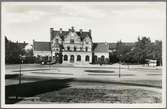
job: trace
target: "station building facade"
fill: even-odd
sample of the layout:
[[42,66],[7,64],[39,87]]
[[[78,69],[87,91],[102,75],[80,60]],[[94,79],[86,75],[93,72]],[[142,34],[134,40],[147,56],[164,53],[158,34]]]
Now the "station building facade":
[[91,30],[89,29],[88,31],[84,31],[81,29],[78,31],[75,30],[72,26],[69,30],[65,31],[61,28],[58,30],[54,30],[54,28],[50,28],[50,42],[45,42],[33,41],[33,53],[35,57],[42,61],[43,60],[49,60],[54,63],[67,63],[84,64],[97,63],[100,61],[104,63],[109,59],[109,44],[105,42],[99,42],[101,43],[93,42],[92,37]]

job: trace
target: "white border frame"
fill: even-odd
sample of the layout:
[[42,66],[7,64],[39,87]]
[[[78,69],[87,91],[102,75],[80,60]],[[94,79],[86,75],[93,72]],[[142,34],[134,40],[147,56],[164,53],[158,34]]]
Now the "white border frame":
[[[162,103],[158,104],[114,104],[100,103],[96,103],[88,104],[84,103],[68,104],[5,104],[5,45],[5,40],[3,34],[1,33],[1,107],[6,108],[165,108],[166,106],[166,37],[163,38],[165,39],[162,42],[162,56],[163,62],[162,84]],[[76,3],[74,4],[80,3],[78,4],[84,3],[88,5],[90,4],[97,5],[106,4],[107,5],[112,2],[99,2],[101,3],[97,2],[71,2],[73,3],[67,2],[57,2],[57,4],[67,4],[65,5],[71,4],[69,5]],[[44,5],[47,3],[48,3],[47,5],[52,5],[52,2],[10,2],[11,3],[15,3],[21,5],[27,3],[31,4],[32,5],[36,3],[39,5]],[[1,3],[1,14],[2,16],[3,9],[3,5],[5,5],[5,2],[2,2]],[[2,26],[3,22],[3,17],[1,17],[1,28]],[[3,28],[2,27],[1,31],[2,33]],[[120,2],[123,3],[127,3],[125,2]],[[165,37],[166,36],[166,32],[165,33]],[[10,3],[8,2],[6,2],[6,3]],[[141,3],[143,2],[138,2]],[[166,26],[165,29],[166,30]],[[166,21],[165,22],[166,24]]]

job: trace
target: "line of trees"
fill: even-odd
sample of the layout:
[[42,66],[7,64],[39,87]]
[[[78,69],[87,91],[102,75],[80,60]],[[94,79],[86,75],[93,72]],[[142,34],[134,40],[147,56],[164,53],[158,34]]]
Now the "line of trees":
[[7,37],[5,37],[5,63],[8,64],[18,64],[22,61],[21,60],[20,56],[24,56],[25,57],[24,59],[24,63],[33,63],[34,61],[33,53],[32,49],[25,50],[25,47],[28,43],[23,42],[25,43],[14,42],[7,39]]
[[139,36],[138,41],[133,44],[127,45],[129,44],[124,43],[121,41],[120,41],[116,43],[115,52],[114,50],[111,54],[110,52],[110,59],[112,63],[118,62],[120,61],[125,63],[134,64],[146,64],[146,59],[150,59],[157,60],[157,64],[160,65],[162,65],[162,41],[160,41],[156,40],[155,42],[151,42],[150,38],[148,37],[144,37],[140,38]]
[[[146,63],[146,59],[150,59],[157,60],[157,64],[160,65],[162,65],[162,41],[160,41],[156,40],[155,42],[151,42],[150,38],[148,37],[143,37],[141,38],[139,37],[137,42],[129,44],[125,43],[121,42],[123,41],[118,41],[110,54],[110,60],[109,58],[110,63],[116,63],[121,61],[122,63],[131,64],[144,64]],[[20,55],[24,56],[24,63],[32,63],[36,62],[36,60],[33,56],[33,51],[34,50],[30,49],[25,50],[25,46],[28,44],[24,42],[24,43],[13,42],[7,39],[7,37],[5,37],[5,60],[6,64],[17,64],[21,62],[20,59]]]

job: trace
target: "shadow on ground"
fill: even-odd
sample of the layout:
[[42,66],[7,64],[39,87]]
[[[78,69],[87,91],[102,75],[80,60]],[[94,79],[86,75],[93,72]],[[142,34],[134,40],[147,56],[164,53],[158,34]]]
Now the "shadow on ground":
[[105,70],[85,70],[85,72],[100,73],[115,73],[115,71]]
[[23,99],[20,99],[16,98],[16,96],[24,98],[22,97],[31,97],[36,95],[39,94],[52,91],[58,90],[69,87],[69,83],[74,80],[71,78],[69,79],[56,79],[40,81],[28,83],[23,83],[20,85],[10,85],[5,87],[5,103],[8,104],[12,104],[17,102],[21,100]]
[[5,77],[5,79],[17,79],[19,76],[19,74],[6,74]]

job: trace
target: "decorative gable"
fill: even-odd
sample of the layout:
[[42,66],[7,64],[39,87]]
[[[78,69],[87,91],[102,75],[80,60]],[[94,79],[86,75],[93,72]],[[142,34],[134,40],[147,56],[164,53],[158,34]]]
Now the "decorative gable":
[[87,37],[85,37],[83,41],[84,43],[84,44],[88,45],[92,43],[92,41],[88,35]]
[[69,32],[64,38],[64,43],[81,43],[80,35],[79,37],[76,33],[77,32]]

